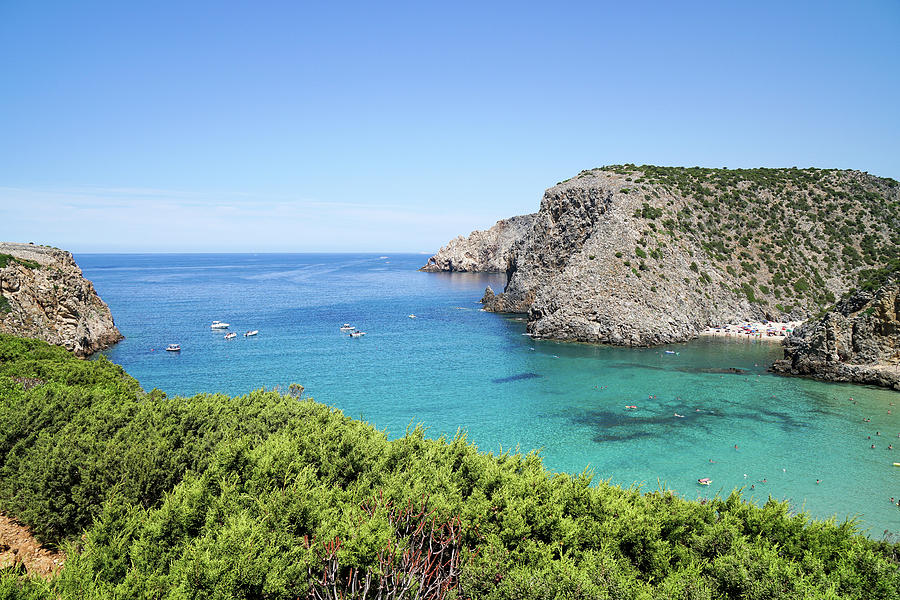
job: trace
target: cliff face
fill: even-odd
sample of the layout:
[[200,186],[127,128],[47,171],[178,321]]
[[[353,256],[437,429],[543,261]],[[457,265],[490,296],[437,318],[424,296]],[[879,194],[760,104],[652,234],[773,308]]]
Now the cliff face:
[[784,342],[784,359],[775,362],[773,370],[781,373],[813,377],[818,379],[878,385],[900,390],[900,272],[895,272],[876,290],[857,291],[838,303],[820,319],[806,323]]
[[431,272],[507,272],[511,264],[513,246],[519,240],[526,236],[533,224],[535,214],[530,214],[501,220],[489,229],[473,231],[467,238],[460,236],[452,240],[438,251],[420,270]]
[[0,242],[0,332],[26,337],[32,337],[65,347],[77,356],[84,357],[109,346],[124,338],[115,326],[108,306],[99,298],[90,281],[85,278],[69,252],[43,246]]
[[[786,169],[683,169],[625,165],[586,171],[547,190],[529,227],[521,229],[505,255],[509,280],[503,293],[484,295],[485,308],[495,312],[528,312],[528,332],[537,337],[627,345],[652,345],[691,339],[707,325],[751,319],[800,319],[828,305],[855,284],[857,271],[896,255],[900,246],[900,190],[896,182],[858,172]],[[455,239],[477,257],[482,238]],[[445,248],[428,263],[439,269]]]

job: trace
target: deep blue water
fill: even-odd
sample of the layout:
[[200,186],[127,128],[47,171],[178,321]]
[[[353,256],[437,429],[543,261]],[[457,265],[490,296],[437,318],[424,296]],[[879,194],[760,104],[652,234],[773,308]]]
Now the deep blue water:
[[[900,394],[892,391],[779,377],[766,372],[766,366],[782,354],[778,345],[708,338],[667,348],[679,354],[665,354],[662,349],[626,349],[530,340],[520,318],[481,312],[478,302],[486,285],[503,288],[502,275],[417,273],[425,255],[315,254],[203,255],[199,254],[83,255],[75,258],[109,306],[126,339],[105,353],[149,389],[157,387],[172,395],[219,391],[233,394],[301,382],[310,396],[399,437],[410,424],[423,423],[433,437],[462,430],[484,451],[539,449],[549,469],[576,473],[589,468],[600,478],[654,490],[661,484],[691,498],[743,487],[745,496],[761,503],[771,495],[821,518],[857,516],[870,535],[879,539],[885,529],[900,533],[900,510],[888,500],[900,497],[900,438]],[[228,341],[208,326],[214,319],[228,322],[239,337]],[[346,321],[368,333],[353,340],[338,329]],[[181,343],[181,354],[163,352],[167,343]],[[700,476],[714,479],[710,489],[696,485]],[[742,375],[716,371],[733,367],[747,370]],[[258,328],[257,337],[243,338],[242,332]]]

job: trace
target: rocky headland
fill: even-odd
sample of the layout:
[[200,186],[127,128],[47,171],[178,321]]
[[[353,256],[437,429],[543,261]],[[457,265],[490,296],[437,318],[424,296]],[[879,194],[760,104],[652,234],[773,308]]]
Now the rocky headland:
[[872,282],[848,295],[820,318],[807,322],[784,341],[784,359],[775,362],[772,369],[779,373],[812,377],[817,379],[877,385],[900,390],[900,266],[885,273],[877,282]]
[[818,312],[856,285],[859,272],[896,258],[900,244],[900,187],[897,182],[856,171],[808,169],[705,169],[624,165],[588,170],[545,191],[538,213],[498,222],[493,228],[454,240],[429,259],[424,270],[506,271],[508,284],[500,294],[489,289],[482,300],[487,311],[528,313],[527,331],[535,337],[625,345],[645,346],[689,340],[709,326],[731,322],[771,320],[802,320]]
[[430,272],[489,272],[500,273],[507,272],[512,266],[513,246],[528,233],[532,227],[536,214],[530,214],[501,220],[489,229],[474,231],[467,237],[459,236],[440,249],[420,270]]
[[123,338],[115,325],[108,306],[101,300],[90,281],[85,278],[69,252],[50,247],[27,244],[0,242],[0,332],[40,339],[52,344],[63,346],[81,358],[110,346]]

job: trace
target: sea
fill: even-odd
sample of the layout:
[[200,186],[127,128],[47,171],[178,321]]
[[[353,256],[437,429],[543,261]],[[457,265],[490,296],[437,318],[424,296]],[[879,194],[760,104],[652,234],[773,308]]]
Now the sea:
[[[741,491],[744,499],[761,505],[773,497],[816,519],[855,520],[860,530],[874,539],[900,540],[900,469],[892,464],[900,461],[900,393],[872,387],[819,382],[770,374],[766,368],[782,354],[779,344],[711,337],[658,348],[623,348],[530,339],[523,316],[482,312],[479,302],[486,286],[503,289],[504,275],[419,272],[427,257],[420,254],[340,254],[78,254],[76,260],[109,307],[125,339],[103,354],[126,369],[147,390],[155,388],[186,397],[206,391],[240,395],[259,388],[286,390],[291,383],[303,384],[307,395],[398,438],[419,424],[434,438],[462,433],[483,452],[539,452],[546,467],[553,472],[592,473],[594,480],[646,491],[669,489],[690,500]],[[238,337],[228,340],[209,325],[215,320],[227,322]],[[346,322],[367,334],[353,339],[339,328]],[[181,353],[165,352],[170,343],[181,344]],[[708,487],[697,484],[702,477],[713,480]]]

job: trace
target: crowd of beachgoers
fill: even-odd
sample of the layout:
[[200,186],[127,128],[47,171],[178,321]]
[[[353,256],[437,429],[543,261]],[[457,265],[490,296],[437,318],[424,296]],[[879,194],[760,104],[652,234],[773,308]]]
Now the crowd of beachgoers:
[[760,322],[748,322],[709,327],[701,332],[700,335],[730,337],[748,339],[755,339],[779,342],[783,340],[801,325],[803,321],[776,322],[772,321],[764,321]]

